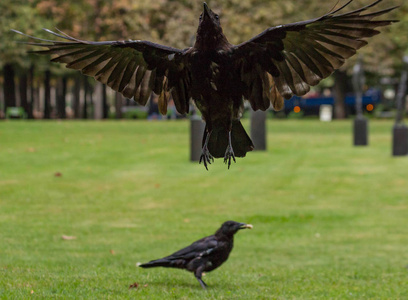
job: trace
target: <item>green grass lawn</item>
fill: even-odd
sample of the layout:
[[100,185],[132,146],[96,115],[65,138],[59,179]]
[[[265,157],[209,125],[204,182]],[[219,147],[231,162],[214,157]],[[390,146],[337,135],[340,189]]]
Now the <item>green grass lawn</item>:
[[[201,164],[189,162],[189,123],[185,121],[169,122],[122,121],[87,122],[67,121],[0,121],[0,299],[6,299],[349,299],[408,299],[408,157],[392,158],[391,153],[391,121],[370,121],[370,145],[366,147],[352,147],[351,121],[325,123],[309,120],[270,120],[268,124],[268,151],[250,153],[228,169],[219,158],[207,172]],[[190,272],[168,269],[139,269],[135,264],[167,255],[214,231],[227,219],[252,223],[255,229],[238,232],[235,238],[235,247],[229,259],[223,266],[203,277],[210,289],[204,291]],[[75,240],[62,240],[62,235],[75,236]],[[139,284],[138,289],[127,289],[134,282]]]

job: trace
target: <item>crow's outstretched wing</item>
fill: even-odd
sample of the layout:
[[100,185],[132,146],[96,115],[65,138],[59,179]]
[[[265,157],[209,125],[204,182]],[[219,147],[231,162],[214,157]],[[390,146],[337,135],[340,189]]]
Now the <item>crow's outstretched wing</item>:
[[310,86],[314,86],[344,64],[345,60],[355,54],[356,50],[368,44],[364,39],[380,33],[374,28],[388,25],[397,20],[375,20],[374,18],[389,12],[397,7],[364,14],[365,11],[383,0],[378,0],[370,5],[347,13],[336,14],[351,2],[350,1],[340,8],[316,19],[270,28],[246,42],[232,48],[236,72],[239,72],[243,88],[243,96],[250,101],[251,105],[254,110],[260,109],[265,110],[272,104],[277,111],[283,107],[283,97],[288,99],[295,95],[304,95],[310,90]]
[[[51,54],[53,62],[66,63],[66,67],[79,70],[84,74],[91,76],[128,98],[132,98],[140,104],[145,105],[152,91],[159,96],[159,108],[161,113],[165,114],[167,110],[167,101],[171,93],[178,112],[182,114],[188,112],[190,77],[189,71],[185,68],[184,57],[185,50],[178,49],[160,45],[151,42],[138,40],[95,42],[79,40],[69,36],[61,32],[57,33],[44,29],[49,33],[65,40],[62,41],[46,40],[28,36],[44,43],[27,43],[48,48],[48,50],[32,51],[41,54]],[[25,34],[15,31],[20,34]]]

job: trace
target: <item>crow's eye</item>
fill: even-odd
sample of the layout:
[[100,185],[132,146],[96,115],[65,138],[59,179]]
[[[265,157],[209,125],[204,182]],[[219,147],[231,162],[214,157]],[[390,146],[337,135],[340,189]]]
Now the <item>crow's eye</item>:
[[219,19],[219,15],[216,14],[215,17],[216,21],[217,20]]

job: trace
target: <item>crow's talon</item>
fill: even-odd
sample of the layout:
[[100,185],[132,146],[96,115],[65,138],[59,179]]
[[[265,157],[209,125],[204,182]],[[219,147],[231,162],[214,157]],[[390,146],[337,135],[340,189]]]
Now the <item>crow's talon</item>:
[[235,155],[233,150],[231,146],[229,145],[227,148],[224,158],[224,163],[227,164],[228,162],[228,169],[230,168],[231,162],[231,157],[233,160],[235,164],[236,162]]
[[200,157],[199,163],[200,165],[202,161],[204,165],[204,166],[208,172],[207,161],[204,155],[202,154]]
[[205,167],[207,171],[208,169],[208,165],[206,164],[210,164],[215,161],[214,160],[213,156],[211,155],[206,146],[204,147],[203,148],[202,153],[200,157],[199,163],[200,165],[202,161]]

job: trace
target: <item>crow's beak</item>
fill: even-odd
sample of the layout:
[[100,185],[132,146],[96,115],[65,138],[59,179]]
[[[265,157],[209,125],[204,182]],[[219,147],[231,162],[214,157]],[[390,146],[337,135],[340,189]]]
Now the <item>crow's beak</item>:
[[207,17],[211,16],[210,15],[210,10],[207,4],[204,2],[203,5],[204,8],[203,13],[203,19],[205,15],[206,18]]
[[252,229],[253,227],[253,225],[249,224],[242,223],[239,229],[247,229],[245,228]]

